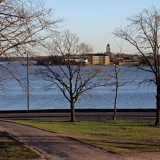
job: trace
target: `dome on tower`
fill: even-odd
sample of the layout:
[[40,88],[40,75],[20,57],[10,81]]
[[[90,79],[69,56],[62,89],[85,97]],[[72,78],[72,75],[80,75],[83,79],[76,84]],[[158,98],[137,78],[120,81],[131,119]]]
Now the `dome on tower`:
[[110,44],[108,42],[107,47],[110,47]]
[[111,51],[110,44],[108,43],[106,47],[106,53],[110,53]]

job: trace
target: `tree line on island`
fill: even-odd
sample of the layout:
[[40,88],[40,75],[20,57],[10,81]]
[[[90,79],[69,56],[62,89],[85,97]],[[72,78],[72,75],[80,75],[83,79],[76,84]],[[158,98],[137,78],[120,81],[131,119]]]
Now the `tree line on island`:
[[[49,88],[53,85],[59,88],[59,89],[70,104],[71,114],[71,120],[72,122],[76,121],[74,106],[78,99],[85,94],[89,94],[95,88],[101,86],[113,86],[115,91],[114,114],[113,119],[116,119],[116,108],[118,93],[118,88],[130,82],[119,83],[119,77],[122,73],[118,63],[117,58],[112,60],[114,65],[112,73],[99,66],[86,67],[84,64],[84,56],[93,51],[92,46],[85,43],[80,43],[77,35],[72,33],[68,30],[62,32],[58,32],[58,25],[64,21],[64,19],[55,19],[51,9],[46,8],[43,0],[34,0],[30,1],[22,0],[6,0],[4,1],[0,1],[0,13],[1,17],[0,22],[1,22],[0,31],[0,57],[8,60],[7,64],[0,63],[0,87],[4,89],[8,78],[13,78],[26,90],[26,79],[19,74],[17,64],[12,62],[11,57],[18,57],[20,63],[26,59],[26,55],[32,57],[39,57],[38,53],[47,53],[49,57],[54,57],[56,65],[56,67],[47,63],[42,67],[36,71],[36,75],[41,77],[45,80],[50,82]],[[160,59],[159,54],[160,40],[160,11],[154,7],[148,9],[145,9],[140,13],[135,16],[128,18],[129,24],[124,28],[119,27],[112,33],[117,37],[129,42],[136,49],[143,59],[148,67],[146,68],[140,65],[136,67],[145,72],[151,72],[154,78],[144,79],[143,83],[154,83],[156,86],[156,118],[155,125],[160,126]],[[76,62],[71,58],[77,55],[79,60]],[[109,80],[113,77],[112,81]],[[120,48],[120,54],[121,52],[121,46]]]

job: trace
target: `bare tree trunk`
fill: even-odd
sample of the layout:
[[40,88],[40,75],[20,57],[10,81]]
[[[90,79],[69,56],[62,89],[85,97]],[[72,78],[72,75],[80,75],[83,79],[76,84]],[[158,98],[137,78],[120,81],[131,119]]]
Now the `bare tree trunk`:
[[114,113],[113,120],[116,120],[116,107],[118,95],[118,87],[116,87],[116,92],[114,104]]
[[72,101],[70,105],[71,111],[71,120],[69,121],[74,122],[76,121],[75,114],[74,103]]
[[156,102],[156,108],[157,106],[156,113],[156,120],[155,125],[159,126],[160,124],[160,86],[158,83],[157,85],[157,89]]
[[153,6],[149,9],[145,9],[137,15],[127,19],[131,23],[125,27],[125,29],[120,28],[122,27],[117,28],[115,32],[114,33],[117,37],[121,38],[126,41],[127,41],[133,46],[134,46],[144,59],[149,69],[147,69],[143,67],[137,67],[140,69],[147,72],[151,72],[156,76],[149,79],[147,77],[146,80],[143,80],[143,82],[155,82],[156,88],[157,88],[156,103],[157,108],[156,109],[156,118],[155,125],[160,126],[160,56],[159,52],[160,48],[160,36],[159,38],[160,32],[160,23],[159,19],[160,15],[160,11]]
[[[54,85],[59,88],[63,95],[69,103],[70,105],[70,121],[72,122],[76,121],[75,112],[74,106],[79,98],[81,96],[86,92],[88,93],[93,89],[99,86],[103,86],[107,84],[107,80],[109,79],[107,71],[100,67],[92,67],[86,68],[84,64],[85,57],[89,54],[88,53],[92,52],[92,48],[91,46],[84,43],[79,43],[79,39],[76,35],[69,32],[69,30],[67,30],[62,33],[58,33],[53,36],[52,43],[48,42],[47,46],[48,53],[52,54],[45,60],[49,61],[46,63],[44,58],[44,60],[40,62],[46,66],[47,67],[39,69],[38,73],[41,77],[50,82],[50,84],[46,87],[49,88],[53,85]],[[48,65],[50,60],[52,65]],[[56,64],[55,68],[53,65],[55,65]]]

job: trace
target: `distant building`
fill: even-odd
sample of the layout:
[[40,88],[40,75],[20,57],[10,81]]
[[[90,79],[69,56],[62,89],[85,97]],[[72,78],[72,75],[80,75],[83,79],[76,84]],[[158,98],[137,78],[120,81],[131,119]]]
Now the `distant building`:
[[105,54],[102,53],[100,54],[96,54],[92,55],[92,64],[95,65],[109,65],[110,63],[110,57],[104,53]]
[[106,53],[111,53],[111,48],[109,42],[106,47]]
[[93,54],[92,56],[91,63],[94,65],[110,65],[110,61],[111,49],[110,44],[107,44],[106,49],[106,53],[101,53]]

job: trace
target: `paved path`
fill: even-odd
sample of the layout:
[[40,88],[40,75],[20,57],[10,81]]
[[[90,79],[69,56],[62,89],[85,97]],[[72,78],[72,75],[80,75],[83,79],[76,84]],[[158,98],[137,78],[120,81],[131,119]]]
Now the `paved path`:
[[43,155],[43,159],[48,160],[135,160],[147,159],[150,160],[159,159],[160,155],[159,153],[155,153],[153,158],[153,154],[149,153],[144,154],[128,155],[123,156],[118,154],[111,153],[101,149],[87,145],[59,134],[42,130],[31,127],[9,122],[1,121],[0,122],[0,129],[9,133],[16,137],[20,140],[33,148]]

